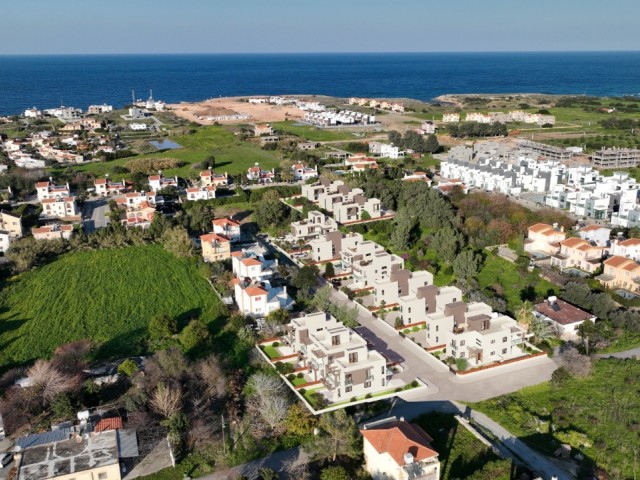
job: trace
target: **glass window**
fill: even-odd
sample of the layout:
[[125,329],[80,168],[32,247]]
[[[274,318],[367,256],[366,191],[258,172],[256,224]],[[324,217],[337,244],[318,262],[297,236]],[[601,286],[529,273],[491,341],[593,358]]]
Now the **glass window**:
[[340,336],[338,335],[334,335],[336,336],[332,336],[332,345],[335,346],[340,345]]
[[371,383],[370,381],[366,381],[364,384],[364,387],[367,388],[371,387]]

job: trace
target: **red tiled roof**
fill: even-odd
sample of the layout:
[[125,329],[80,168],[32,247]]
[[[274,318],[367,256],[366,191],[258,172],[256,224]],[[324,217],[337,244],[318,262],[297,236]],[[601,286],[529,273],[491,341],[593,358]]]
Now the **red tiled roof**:
[[600,230],[606,228],[598,225],[589,225],[579,230],[583,232],[584,232]]
[[374,448],[379,454],[388,453],[399,466],[405,466],[404,455],[408,453],[412,454],[414,461],[420,462],[424,460],[438,456],[438,453],[430,447],[431,438],[423,429],[416,425],[402,421],[397,421],[379,427],[365,430],[361,430],[361,434]]
[[640,239],[634,238],[630,238],[628,239],[623,241],[619,243],[619,245],[624,246],[636,246],[640,245]]
[[620,256],[613,256],[604,261],[604,264],[615,268],[619,268],[622,265],[628,262],[632,262],[635,263],[634,261],[628,258]]
[[205,234],[200,236],[201,241],[204,242],[210,242],[217,241],[221,243],[227,243],[231,241],[227,238],[227,237],[213,233],[208,233],[210,234]]
[[567,239],[560,242],[562,246],[566,246],[570,248],[574,248],[579,247],[584,245],[588,246],[588,242],[585,240],[576,237],[572,237]]
[[535,233],[541,233],[554,228],[550,225],[542,223],[538,223],[529,227],[528,230]]
[[114,417],[112,418],[106,418],[102,419],[97,423],[93,429],[95,433],[111,430],[116,430],[124,428],[123,427],[122,417]]
[[228,218],[221,218],[219,219],[215,219],[212,221],[213,225],[220,226],[225,227],[223,226],[229,225],[235,227],[239,226],[241,225],[237,222]]
[[50,183],[48,182],[39,182],[37,183],[36,184],[36,188],[41,188],[48,187]]
[[593,318],[593,315],[569,303],[559,299],[555,301],[555,307],[547,301],[535,305],[535,311],[562,325],[566,325],[585,320]]
[[246,258],[240,261],[247,266],[253,266],[262,265],[262,263],[258,260],[254,258]]
[[257,296],[266,295],[267,293],[266,291],[261,288],[257,287],[249,287],[245,289],[247,295],[254,297],[252,296]]
[[151,181],[158,181],[162,178],[158,175],[152,175],[151,177],[150,175],[148,179]]

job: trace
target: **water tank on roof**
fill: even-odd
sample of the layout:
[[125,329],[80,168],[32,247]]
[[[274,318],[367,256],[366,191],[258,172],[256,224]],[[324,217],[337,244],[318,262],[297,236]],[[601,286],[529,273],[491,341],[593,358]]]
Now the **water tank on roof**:
[[89,419],[90,413],[89,415],[89,410],[78,411],[77,416],[78,420],[82,421],[85,420],[85,421]]
[[414,462],[414,458],[413,454],[407,452],[407,453],[404,454],[404,461],[405,465],[408,465],[413,463]]

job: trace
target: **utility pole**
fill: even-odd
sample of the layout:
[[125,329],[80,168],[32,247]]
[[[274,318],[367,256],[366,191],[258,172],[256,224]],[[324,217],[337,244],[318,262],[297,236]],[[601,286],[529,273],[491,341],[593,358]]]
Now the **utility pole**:
[[225,456],[226,454],[226,446],[225,431],[225,427],[224,414],[221,415],[222,427],[223,445],[223,449]]

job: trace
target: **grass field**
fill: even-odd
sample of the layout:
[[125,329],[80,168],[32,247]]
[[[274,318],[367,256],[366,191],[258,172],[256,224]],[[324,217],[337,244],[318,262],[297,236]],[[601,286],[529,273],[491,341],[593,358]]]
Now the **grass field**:
[[294,122],[276,122],[271,125],[274,129],[312,141],[316,141],[320,142],[327,141],[334,141],[349,140],[356,141],[363,138],[352,133],[347,129],[322,129],[307,125],[295,125]]
[[57,346],[78,339],[90,338],[100,344],[98,357],[109,357],[143,352],[149,319],[158,314],[166,314],[178,318],[180,328],[192,318],[200,318],[209,322],[221,317],[225,310],[193,262],[175,257],[158,246],[144,246],[112,250],[92,251],[68,254],[43,267],[18,276],[5,287],[0,297],[0,369],[42,358],[48,357]]
[[118,180],[127,176],[127,174],[117,174],[112,171],[114,166],[126,167],[131,158],[174,158],[186,163],[182,167],[174,169],[167,169],[164,174],[170,176],[177,175],[181,177],[188,177],[198,172],[199,168],[196,164],[213,155],[217,161],[213,171],[221,173],[226,172],[231,175],[246,173],[247,169],[258,162],[265,169],[270,169],[278,166],[280,161],[275,152],[263,150],[256,144],[239,140],[232,132],[221,126],[206,126],[198,128],[195,134],[172,137],[168,137],[173,141],[181,145],[182,149],[153,153],[115,160],[107,162],[91,163],[74,167],[74,170],[93,174],[99,176],[109,173],[111,178]]
[[486,258],[486,263],[476,278],[481,288],[485,289],[490,288],[500,295],[504,297],[507,302],[508,310],[512,313],[521,304],[524,299],[534,300],[536,298],[545,298],[551,294],[552,291],[557,294],[559,287],[541,278],[535,271],[522,273],[521,269],[517,265],[507,261],[493,254],[488,254]]
[[590,460],[608,471],[609,478],[634,478],[634,454],[640,444],[638,434],[640,430],[640,399],[637,388],[640,377],[640,362],[633,360],[602,359],[596,362],[592,376],[582,379],[571,378],[559,387],[546,384],[525,388],[516,393],[473,404],[472,407],[487,414],[532,447],[550,455],[562,443],[567,443],[584,454],[588,464]]
[[420,425],[433,439],[432,447],[439,453],[439,459],[441,463],[441,480],[458,479],[476,479],[509,480],[511,476],[511,462],[500,458],[457,422],[453,416],[441,414],[431,413],[417,418],[414,422]]

